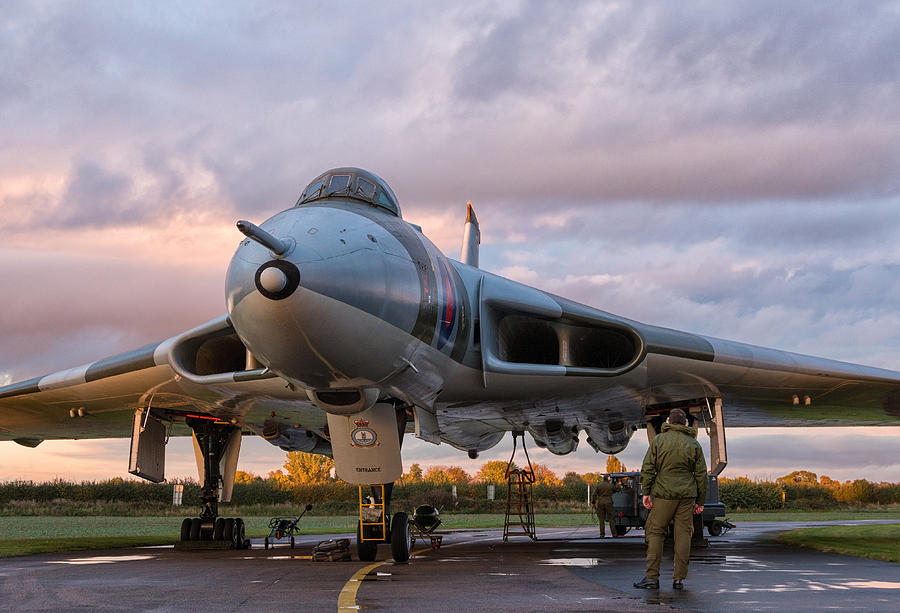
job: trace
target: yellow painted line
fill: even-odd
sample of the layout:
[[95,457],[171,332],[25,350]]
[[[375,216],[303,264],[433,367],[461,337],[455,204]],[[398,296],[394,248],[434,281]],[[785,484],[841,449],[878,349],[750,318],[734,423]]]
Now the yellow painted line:
[[359,610],[356,601],[356,596],[362,580],[371,571],[386,563],[387,562],[376,562],[360,569],[353,575],[343,587],[339,595],[338,602],[338,612],[353,610]]
[[[338,602],[338,612],[357,611],[359,610],[356,600],[357,593],[364,577],[377,568],[388,563],[388,559],[380,562],[376,562],[360,569],[351,577],[343,587],[339,595]],[[432,550],[430,548],[417,550],[411,553],[410,558]]]

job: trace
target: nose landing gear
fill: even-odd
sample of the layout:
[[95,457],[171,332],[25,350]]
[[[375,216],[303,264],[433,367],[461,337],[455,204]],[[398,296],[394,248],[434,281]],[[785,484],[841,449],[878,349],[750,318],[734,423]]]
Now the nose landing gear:
[[408,514],[404,512],[390,513],[390,502],[393,483],[371,486],[371,495],[366,497],[362,496],[362,486],[360,486],[360,513],[357,531],[357,555],[361,561],[375,561],[379,543],[390,543],[393,560],[401,564],[409,561],[412,543],[412,528]]

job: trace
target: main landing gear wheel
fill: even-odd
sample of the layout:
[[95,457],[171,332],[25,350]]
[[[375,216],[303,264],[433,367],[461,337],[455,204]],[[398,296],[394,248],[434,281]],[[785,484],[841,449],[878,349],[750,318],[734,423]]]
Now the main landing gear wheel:
[[714,520],[707,525],[707,530],[710,535],[716,537],[721,535],[723,531],[723,526],[722,522],[718,520]]
[[190,541],[200,541],[202,523],[200,517],[196,517],[191,519],[190,528]]
[[404,563],[409,560],[412,541],[412,529],[409,520],[408,514],[404,512],[398,512],[393,515],[390,532],[392,556],[395,562]]
[[222,541],[224,534],[224,525],[225,523],[224,518],[217,518],[214,525],[213,534],[213,541]]
[[234,549],[250,549],[250,542],[246,537],[244,520],[239,518],[217,518],[206,522],[200,517],[184,518],[181,525],[180,538],[181,542],[198,541],[212,541],[230,543]]
[[244,521],[240,518],[234,519],[233,542],[235,549],[243,549],[245,544],[245,528]]
[[362,528],[360,524],[358,524],[357,533],[357,555],[360,561],[374,561],[376,557],[378,542],[376,541],[362,541]]

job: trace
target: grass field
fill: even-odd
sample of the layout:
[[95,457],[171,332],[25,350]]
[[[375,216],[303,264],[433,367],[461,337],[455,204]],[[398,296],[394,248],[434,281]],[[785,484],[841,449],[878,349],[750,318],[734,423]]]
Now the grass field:
[[[147,545],[170,544],[179,538],[181,520],[176,517],[154,517],[77,516],[69,517],[37,516],[0,517],[0,557],[52,551],[69,551]],[[895,509],[885,513],[849,511],[837,512],[732,513],[728,517],[734,521],[793,521],[863,519],[900,519],[900,511]],[[357,516],[306,516],[300,522],[301,534],[313,534],[355,533]],[[504,514],[452,514],[446,513],[441,516],[444,522],[442,529],[486,529],[503,527]],[[594,525],[597,521],[588,513],[569,513],[547,514],[537,513],[536,524],[540,527],[578,527],[584,525]],[[268,534],[269,517],[244,517],[248,537],[260,538]]]
[[780,533],[774,538],[776,542],[826,551],[891,562],[900,562],[900,524],[875,524],[856,526],[830,526],[800,529]]
[[[111,517],[107,516],[87,517],[80,516],[74,517],[25,516],[21,517],[0,517],[0,535],[7,537],[0,540],[0,557],[46,552],[72,551],[152,545],[173,544],[180,536],[180,520],[175,517]],[[304,517],[301,521],[304,533],[339,533],[355,531],[355,517]],[[269,517],[245,517],[246,534],[253,539],[268,534]]]
[[[18,535],[15,540],[96,536],[113,537],[131,537],[136,536],[178,538],[181,521],[174,517],[139,517],[135,518],[99,516],[95,517],[43,517],[18,517],[0,517],[0,535]],[[355,532],[357,516],[308,516],[301,519],[299,525],[303,534],[318,534]],[[504,516],[500,514],[443,514],[444,526],[449,529],[497,528],[503,526]],[[576,526],[596,523],[590,514],[545,514],[536,516],[537,525],[546,527],[555,526]],[[261,537],[268,534],[269,517],[245,517],[246,534],[251,537]]]
[[731,521],[770,521],[774,522],[787,521],[819,521],[842,520],[869,520],[900,519],[900,508],[894,505],[882,509],[860,510],[812,511],[782,511],[760,512],[730,512],[726,514]]
[[[83,517],[18,516],[14,517],[0,517],[0,533],[8,538],[0,539],[0,557],[54,551],[70,551],[148,545],[171,544],[179,538],[181,520],[174,517]],[[300,520],[301,534],[355,533],[357,516],[309,516]],[[445,529],[501,528],[505,517],[499,514],[481,515],[473,514],[447,515],[442,516]],[[546,514],[535,517],[537,525],[543,527],[593,525],[595,521],[590,514]],[[251,538],[260,538],[268,534],[269,517],[245,517],[246,535]]]

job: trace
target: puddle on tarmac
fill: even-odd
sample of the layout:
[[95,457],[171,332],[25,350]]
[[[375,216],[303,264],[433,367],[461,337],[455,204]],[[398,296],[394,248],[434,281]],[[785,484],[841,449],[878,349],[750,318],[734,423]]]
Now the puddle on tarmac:
[[485,576],[519,576],[519,573],[512,573],[494,572],[491,572],[487,573],[480,573],[480,575]]
[[554,554],[558,553],[571,552],[577,552],[584,551],[584,549],[582,548],[560,548],[552,550]]
[[851,581],[842,584],[845,586],[851,588],[887,589],[900,589],[900,583],[896,582],[880,581]]
[[761,593],[812,592],[837,591],[845,591],[853,589],[863,589],[896,590],[900,589],[900,582],[870,580],[841,580],[837,581],[825,579],[818,581],[803,578],[799,578],[792,583],[779,583],[763,586],[753,586],[745,585],[738,587],[733,587],[726,590],[720,590],[716,593],[740,594]]
[[392,573],[373,571],[364,576],[360,581],[392,581]]
[[543,565],[551,565],[572,566],[587,567],[603,565],[607,565],[610,563],[605,560],[597,558],[579,557],[572,558],[553,558],[540,561],[538,564]]
[[714,565],[719,566],[727,562],[727,556],[722,554],[704,554],[702,555],[692,555],[690,561],[702,564]]
[[148,560],[157,557],[150,555],[133,555],[131,556],[99,556],[83,558],[70,558],[66,560],[52,561],[46,562],[50,564],[83,565],[98,564],[109,564],[122,562]]

